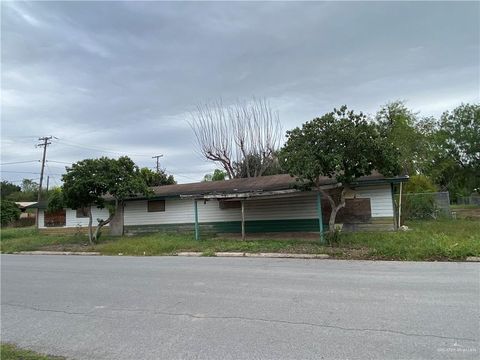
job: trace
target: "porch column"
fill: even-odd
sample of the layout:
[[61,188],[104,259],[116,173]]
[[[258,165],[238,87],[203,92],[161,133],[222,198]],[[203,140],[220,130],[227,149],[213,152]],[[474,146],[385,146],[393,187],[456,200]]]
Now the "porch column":
[[320,237],[320,241],[322,244],[325,243],[324,235],[323,220],[322,210],[321,203],[321,195],[320,191],[317,191],[317,210],[319,226]]
[[396,206],[395,197],[394,183],[390,183],[391,189],[392,206],[393,212],[393,220],[394,230],[398,230],[397,217],[397,210]]
[[195,225],[195,240],[200,240],[199,226],[198,219],[198,210],[197,199],[194,199],[194,207]]
[[241,202],[241,218],[242,216],[241,222],[241,226],[242,240],[245,240],[245,209],[244,204],[245,200],[242,199]]
[[402,204],[402,188],[403,182],[400,182],[399,194],[398,217],[398,228],[402,227],[401,226],[401,222]]

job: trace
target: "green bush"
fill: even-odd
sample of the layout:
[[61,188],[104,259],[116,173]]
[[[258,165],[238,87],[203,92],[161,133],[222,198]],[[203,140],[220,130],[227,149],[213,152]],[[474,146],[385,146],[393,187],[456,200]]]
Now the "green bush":
[[20,217],[21,212],[17,205],[13,202],[8,200],[3,200],[3,198],[0,202],[0,216],[1,226],[5,226],[19,219]]
[[436,203],[434,198],[435,194],[428,194],[409,194],[404,197],[404,207],[403,209],[405,218],[410,220],[419,219],[431,219],[436,217],[437,208],[436,207]]
[[424,175],[412,175],[409,179],[404,188],[405,193],[416,193],[435,192],[437,191],[437,187],[430,178]]

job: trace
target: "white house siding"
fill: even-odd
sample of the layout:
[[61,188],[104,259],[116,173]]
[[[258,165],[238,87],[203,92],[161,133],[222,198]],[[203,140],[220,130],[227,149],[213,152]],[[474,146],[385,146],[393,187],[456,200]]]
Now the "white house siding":
[[[81,218],[76,218],[76,210],[72,209],[66,209],[66,227],[77,227],[79,226],[84,227],[88,227],[89,217]],[[106,220],[109,216],[109,212],[107,208],[100,209],[92,206],[92,213],[93,225],[96,226],[98,222],[97,221],[98,218]]]
[[[165,224],[194,223],[194,205],[193,200],[175,199],[167,199],[165,202],[165,212],[147,212],[147,200],[125,202],[124,212],[124,225],[144,225]],[[198,201],[198,208],[199,222],[232,221],[239,221],[241,218],[240,209],[233,209],[223,210],[219,209],[218,200],[211,200],[206,202]]]
[[[67,208],[66,210],[66,225],[63,227],[70,228],[74,228],[78,226],[84,227],[88,227],[89,218],[76,218],[76,210]],[[105,219],[109,217],[109,212],[106,208],[102,209],[92,208],[93,225],[97,224],[96,218],[100,218]],[[39,213],[39,219],[38,223],[40,228],[53,228],[51,227],[45,227],[44,219],[45,215],[45,210],[40,208]]]
[[310,193],[306,193],[304,194],[300,194],[294,197],[284,197],[273,199],[263,199],[248,201],[245,202],[245,216],[246,220],[276,220],[299,219],[314,219],[318,218],[316,196],[316,194]]
[[[263,199],[249,200],[245,202],[245,217],[246,221],[260,220],[317,219],[316,194],[312,193],[305,193],[294,196],[283,197],[272,199]],[[194,223],[194,205],[192,199],[165,199],[165,212],[147,212],[147,200],[131,201],[125,203],[124,214],[124,226]],[[357,198],[370,198],[372,218],[386,218],[394,215],[390,185],[384,185],[356,188],[354,193]],[[217,200],[202,201],[198,200],[198,214],[200,223],[241,221],[241,209],[221,209]],[[66,208],[66,227],[73,228],[79,226],[88,227],[88,218],[76,218],[76,210]],[[95,225],[97,218],[107,218],[109,214],[107,209],[92,208],[92,213]],[[44,210],[39,210],[39,227],[44,229]]]
[[391,189],[390,185],[384,185],[380,186],[376,186],[366,187],[357,188],[355,192],[358,198],[370,198],[371,206],[372,218],[381,217],[393,217],[394,214]]
[[[293,219],[300,219],[317,218],[315,197],[309,194],[305,194],[295,198],[291,197],[278,199],[264,200],[250,200],[245,202],[245,216],[246,220],[270,220]],[[194,207],[193,200],[167,199],[165,205],[165,212],[147,212],[147,201],[135,201],[126,203],[124,215],[124,225],[134,225],[172,224],[179,223],[190,223],[194,222]],[[200,223],[216,222],[237,221],[241,221],[241,211],[239,208],[233,209],[220,209],[218,200],[210,200],[205,202],[200,200],[198,202],[198,214]]]
[[[264,199],[246,200],[245,205],[245,217],[246,221],[259,220],[317,219],[316,194],[312,193],[305,193],[294,196],[283,197],[272,199]],[[124,222],[125,226],[134,225],[146,225],[190,223],[194,223],[194,205],[192,199],[166,199],[164,212],[147,212],[147,200],[133,201],[125,203]],[[383,186],[360,188],[355,191],[356,196],[360,198],[370,198],[371,204],[372,217],[393,217],[393,211],[390,185]],[[198,200],[198,214],[200,223],[236,221],[241,221],[241,209],[220,209],[218,201],[214,200],[204,201]]]

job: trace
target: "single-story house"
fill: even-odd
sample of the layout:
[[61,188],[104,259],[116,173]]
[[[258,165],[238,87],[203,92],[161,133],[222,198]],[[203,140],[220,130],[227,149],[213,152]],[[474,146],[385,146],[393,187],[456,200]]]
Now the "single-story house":
[[[319,195],[318,191],[303,191],[296,187],[296,179],[287,174],[219,181],[169,185],[152,188],[153,194],[147,198],[143,197],[131,198],[124,202],[123,208],[118,209],[113,221],[109,226],[111,234],[129,234],[145,232],[170,231],[195,231],[197,238],[202,230],[217,233],[237,233],[241,234],[273,232],[316,232],[327,227],[330,211],[330,206],[327,200]],[[407,181],[409,176],[388,178],[376,173],[358,179],[346,194],[346,206],[337,213],[336,222],[346,231],[369,230],[394,230],[396,226],[396,212],[394,200],[394,185]],[[87,209],[68,209],[52,214],[46,213],[44,209],[39,209],[39,229],[62,228],[66,230],[84,228],[88,226]],[[330,191],[338,191],[338,185],[333,179],[326,177],[321,179],[321,188]],[[95,225],[95,218],[108,218],[108,210],[96,208],[92,210]]]
[[15,203],[21,211],[20,218],[35,218],[35,213],[33,212],[27,212],[27,209],[34,208],[37,203],[38,202],[15,202]]

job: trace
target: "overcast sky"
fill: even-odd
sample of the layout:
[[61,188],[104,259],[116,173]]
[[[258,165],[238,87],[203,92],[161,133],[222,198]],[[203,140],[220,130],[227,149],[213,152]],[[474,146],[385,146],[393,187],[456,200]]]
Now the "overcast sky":
[[[47,174],[51,174],[51,184],[58,184],[65,165],[88,157],[129,155],[141,166],[154,167],[153,155],[165,154],[160,163],[181,182],[197,181],[216,167],[196,154],[192,133],[186,121],[197,104],[222,98],[225,103],[254,96],[267,98],[278,112],[285,130],[297,126],[342,104],[372,114],[384,103],[398,99],[406,100],[408,106],[424,115],[437,115],[464,102],[479,102],[480,2],[445,2],[407,3],[371,2],[285,3],[275,2],[249,3],[74,2],[9,2],[1,1],[2,97],[2,178],[15,181],[25,178],[39,178],[41,149],[34,147],[38,136],[53,135],[57,137],[48,148]],[[5,162],[32,161],[23,165]]]

